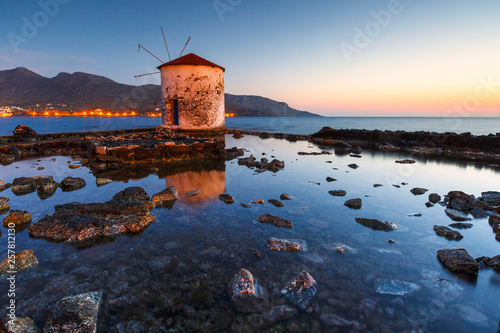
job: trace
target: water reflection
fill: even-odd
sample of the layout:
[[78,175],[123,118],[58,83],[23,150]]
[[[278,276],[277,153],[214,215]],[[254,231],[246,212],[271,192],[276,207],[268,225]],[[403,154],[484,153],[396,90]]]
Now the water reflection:
[[[186,204],[190,206],[197,206],[211,201],[217,199],[218,195],[225,193],[226,188],[225,179],[225,170],[210,170],[208,171],[205,170],[201,171],[188,171],[174,174],[166,177],[165,181],[166,187],[175,186],[178,192],[180,197],[185,197]],[[186,198],[186,193],[195,190],[200,190],[200,194]]]

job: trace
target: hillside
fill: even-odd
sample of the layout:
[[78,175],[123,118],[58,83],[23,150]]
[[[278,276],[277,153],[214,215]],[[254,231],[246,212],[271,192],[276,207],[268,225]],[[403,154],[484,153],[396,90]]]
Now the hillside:
[[[19,106],[25,108],[34,108],[38,105],[44,107],[49,104],[56,109],[81,111],[93,108],[98,108],[115,111],[121,111],[136,110],[142,112],[152,111],[157,107],[161,107],[161,102],[154,104],[160,94],[160,85],[149,85],[135,86],[118,83],[106,77],[86,73],[78,72],[72,74],[66,73],[60,73],[52,78],[44,77],[23,67],[19,67],[11,70],[0,71],[0,106]],[[237,116],[319,116],[308,112],[299,111],[291,108],[285,103],[258,96],[242,96],[225,94],[226,113],[233,113]]]

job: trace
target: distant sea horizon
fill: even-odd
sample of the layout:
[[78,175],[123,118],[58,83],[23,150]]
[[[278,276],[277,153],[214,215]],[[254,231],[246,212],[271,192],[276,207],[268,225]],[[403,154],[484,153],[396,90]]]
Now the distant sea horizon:
[[[474,135],[484,135],[500,133],[500,117],[404,117],[372,116],[364,117],[354,116],[348,117],[344,116],[332,117],[321,116],[323,117],[230,117],[226,118],[226,128],[247,130],[296,134],[312,134],[327,126],[336,129],[354,129],[404,131],[425,131],[442,133],[447,132],[464,133],[469,132]],[[0,117],[0,136],[12,135],[16,126],[20,124],[26,125],[34,129],[38,134],[129,129],[155,127],[161,125],[161,117],[152,117]]]

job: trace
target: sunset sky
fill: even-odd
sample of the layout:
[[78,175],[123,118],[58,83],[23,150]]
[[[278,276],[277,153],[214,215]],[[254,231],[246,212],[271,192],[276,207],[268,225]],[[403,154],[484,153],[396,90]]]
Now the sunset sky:
[[159,82],[159,75],[134,80],[133,75],[155,71],[160,62],[142,50],[137,52],[138,42],[163,60],[168,60],[160,29],[163,25],[172,58],[178,57],[187,39],[192,38],[184,54],[194,53],[226,68],[226,93],[258,95],[286,102],[293,108],[334,116],[364,115],[453,116],[500,116],[500,2],[496,0],[407,0],[397,1],[361,0],[295,1],[244,0],[138,1],[55,0],[27,1],[0,0],[2,8],[0,51],[0,70],[23,66],[50,78],[61,72],[85,72],[108,77],[118,82],[136,85]]

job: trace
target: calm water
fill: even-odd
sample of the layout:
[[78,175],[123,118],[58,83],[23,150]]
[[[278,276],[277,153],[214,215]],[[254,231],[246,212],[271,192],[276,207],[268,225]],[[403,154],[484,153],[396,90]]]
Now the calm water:
[[[42,328],[44,308],[63,297],[103,289],[98,332],[165,332],[172,328],[182,331],[227,332],[332,332],[320,315],[334,314],[366,326],[365,332],[496,332],[500,313],[498,298],[500,273],[490,269],[480,271],[476,281],[465,280],[442,267],[436,257],[437,249],[464,247],[473,257],[498,255],[500,247],[486,219],[475,219],[473,228],[461,231],[465,238],[456,243],[435,235],[431,226],[452,224],[440,204],[426,209],[427,195],[415,196],[409,192],[412,187],[424,187],[443,195],[452,190],[460,190],[479,196],[483,190],[500,190],[500,173],[484,165],[418,158],[415,165],[400,165],[393,162],[410,155],[364,151],[360,159],[347,156],[299,156],[298,151],[320,151],[308,142],[295,142],[246,136],[238,141],[226,135],[226,145],[247,148],[247,155],[285,160],[286,168],[276,173],[258,173],[231,160],[219,169],[185,171],[164,177],[152,174],[144,178],[112,183],[103,187],[96,187],[94,177],[87,168],[69,170],[66,157],[18,162],[8,166],[0,166],[0,179],[10,182],[18,176],[52,175],[57,182],[70,175],[85,178],[87,187],[67,194],[58,190],[54,196],[42,201],[35,193],[16,197],[9,189],[0,193],[10,198],[11,209],[29,209],[35,222],[47,214],[53,214],[55,205],[70,202],[101,202],[109,200],[117,192],[129,186],[142,186],[150,196],[171,185],[177,186],[180,198],[171,209],[161,208],[151,211],[158,219],[142,233],[133,237],[122,236],[112,242],[81,249],[29,238],[27,230],[17,235],[17,250],[32,249],[40,262],[38,266],[18,274],[17,287],[18,316],[30,316]],[[241,268],[247,268],[269,292],[271,305],[291,305],[279,292],[305,268],[316,280],[318,289],[311,312],[300,311],[290,318],[276,321],[269,326],[262,322],[261,316],[236,312],[230,303],[226,287],[233,275]],[[272,253],[265,248],[268,237],[303,239],[308,243],[308,253]],[[403,296],[376,293],[379,279],[399,280],[417,284],[421,289]],[[373,218],[396,222],[398,230],[390,232],[374,231],[356,223],[355,217]],[[288,219],[295,225],[291,230],[257,223],[257,217],[267,213]],[[267,203],[268,199],[277,199],[284,191],[295,197],[279,209]],[[343,205],[346,199],[363,198],[362,210],[351,210]],[[220,193],[230,193],[237,202],[228,205],[216,199]],[[265,198],[266,203],[246,209],[238,204]],[[355,249],[355,253],[338,254],[334,248],[345,244]],[[347,197],[332,197],[327,191],[336,189],[347,190]],[[201,189],[202,196],[187,198],[182,194],[193,189]],[[6,254],[7,240],[5,236],[0,239],[0,250]],[[253,256],[251,249],[257,249],[263,255],[258,259]],[[0,304],[7,304],[7,293],[1,293]],[[339,180],[329,183],[324,180],[328,175]],[[346,166],[356,162],[360,167],[354,170]],[[8,284],[2,279],[0,290],[6,290]],[[409,217],[410,213],[421,213],[422,217]],[[397,189],[392,184],[410,183]],[[36,169],[39,164],[46,167],[41,172]],[[374,189],[375,182],[385,185]],[[4,317],[5,311],[2,305],[0,316]]]
[[[478,135],[494,134],[500,131],[500,118],[449,118],[387,117],[310,117],[305,118],[293,117],[236,117],[234,118],[226,118],[226,127],[260,131],[279,132],[297,134],[311,134],[316,132],[324,126],[328,126],[338,129],[368,129],[418,131],[454,132],[458,133],[469,132]],[[0,136],[11,135],[15,127],[19,124],[24,124],[29,126],[39,133],[75,132],[82,131],[107,130],[154,127],[161,124],[161,118],[138,117],[134,118],[124,117],[109,118],[89,117],[12,117],[8,118],[0,118]]]

